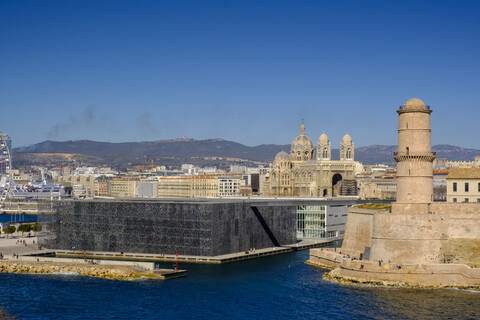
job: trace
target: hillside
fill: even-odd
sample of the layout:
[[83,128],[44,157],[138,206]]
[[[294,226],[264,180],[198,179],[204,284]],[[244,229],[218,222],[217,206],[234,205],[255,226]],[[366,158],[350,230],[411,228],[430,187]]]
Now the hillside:
[[[278,152],[290,150],[290,145],[277,145],[273,144],[250,147],[236,142],[219,139],[198,140],[186,138],[155,141],[118,143],[101,142],[86,140],[64,141],[47,141],[29,146],[13,149],[14,166],[39,165],[46,165],[53,166],[70,164],[83,165],[106,165],[121,169],[140,164],[149,164],[153,157],[156,163],[177,168],[183,163],[190,163],[201,166],[216,166],[220,168],[226,168],[233,164],[242,164],[252,166],[265,163],[272,162]],[[365,164],[374,164],[379,163],[394,164],[392,154],[398,148],[393,145],[372,145],[355,149],[355,159]],[[469,149],[448,145],[436,145],[432,149],[437,152],[437,158],[444,158],[451,160],[472,161],[476,155],[480,155],[480,150]],[[332,159],[339,159],[339,149],[332,149]],[[66,154],[70,156],[61,156],[57,154]]]

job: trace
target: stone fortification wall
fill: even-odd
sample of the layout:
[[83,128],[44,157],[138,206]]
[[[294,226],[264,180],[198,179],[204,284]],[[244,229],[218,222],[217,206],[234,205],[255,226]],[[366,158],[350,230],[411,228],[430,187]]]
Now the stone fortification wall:
[[480,215],[480,203],[456,203],[438,202],[434,202],[430,204],[430,212],[437,214],[463,214],[470,213]]
[[348,283],[402,286],[419,287],[436,288],[447,287],[480,288],[480,269],[476,268],[472,268],[462,264],[423,264],[401,265],[385,263],[380,266],[376,263],[366,261],[343,259],[340,264],[340,267],[327,274],[325,278],[336,281]]
[[[480,240],[480,204],[465,204],[434,203],[425,206],[430,208],[422,213],[409,213],[424,204],[405,205],[406,209],[397,203],[393,213],[354,208],[350,209],[347,221],[345,238],[342,249],[345,253],[357,256],[367,247],[371,248],[369,259],[375,261],[381,260],[386,261],[390,260],[405,263],[439,263],[445,261],[444,248],[448,240],[459,239]],[[468,257],[464,257],[468,252],[462,253],[459,247],[457,258],[467,262],[473,260]],[[452,252],[452,245],[450,241],[448,252]]]
[[442,240],[448,239],[448,224],[444,223],[446,218],[439,215],[425,214],[408,214],[376,213],[374,219],[372,237],[372,245],[370,259],[375,261],[382,260],[400,261],[403,263],[428,263],[439,262],[439,257]]
[[[247,251],[251,248],[273,247],[272,235],[280,245],[296,243],[295,224],[295,206],[256,206],[244,201],[214,203],[208,202],[172,202],[140,201],[82,201],[59,201],[54,204],[55,216],[53,236],[45,238],[41,244],[45,247],[55,249],[69,249],[73,247],[78,250],[121,252],[194,255],[199,256],[213,256],[243,251]],[[257,209],[257,213],[253,212],[252,205]],[[265,225],[270,232],[266,232]]]
[[346,254],[356,256],[365,251],[365,247],[371,247],[372,243],[373,222],[374,214],[377,210],[362,209],[353,207],[349,209],[346,223],[344,240],[342,246],[342,251]]
[[324,274],[324,279],[347,283],[378,285],[408,286],[415,287],[453,287],[480,288],[480,268],[473,268],[463,264],[403,264],[383,262],[360,260],[346,256],[342,253],[329,251],[322,249],[310,249],[310,258],[306,263],[329,269],[336,268],[332,271]]

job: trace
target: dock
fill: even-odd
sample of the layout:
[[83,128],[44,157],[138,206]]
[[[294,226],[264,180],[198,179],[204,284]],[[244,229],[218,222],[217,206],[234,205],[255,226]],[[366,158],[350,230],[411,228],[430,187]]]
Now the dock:
[[259,249],[254,249],[243,252],[238,252],[229,254],[214,256],[204,256],[165,254],[128,253],[121,253],[90,251],[68,250],[49,250],[44,254],[49,255],[53,254],[57,257],[69,258],[88,259],[127,261],[169,262],[195,263],[214,264],[222,264],[280,254],[313,248],[332,245],[334,241],[340,240],[343,238],[332,238],[327,240],[303,240],[295,244]]

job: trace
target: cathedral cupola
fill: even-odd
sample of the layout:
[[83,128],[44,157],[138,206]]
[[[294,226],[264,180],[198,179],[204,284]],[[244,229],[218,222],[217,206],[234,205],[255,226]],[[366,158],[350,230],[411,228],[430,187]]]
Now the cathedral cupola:
[[340,144],[340,160],[354,160],[354,144],[350,135],[347,133],[342,139],[341,143]]
[[329,140],[327,135],[324,132],[319,138],[317,144],[317,159],[320,160],[331,160],[331,144]]
[[293,141],[291,145],[291,160],[295,162],[303,162],[308,161],[314,159],[314,145],[312,141],[305,133],[305,126],[302,121],[300,128],[300,135],[296,137]]

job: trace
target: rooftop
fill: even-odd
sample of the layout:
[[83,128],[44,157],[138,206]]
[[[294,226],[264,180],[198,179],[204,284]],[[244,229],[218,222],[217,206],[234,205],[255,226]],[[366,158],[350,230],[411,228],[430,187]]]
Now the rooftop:
[[480,168],[455,168],[451,169],[447,177],[447,179],[480,179]]

